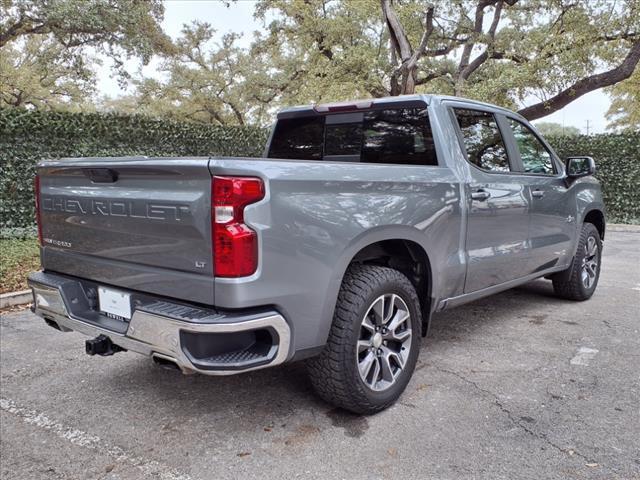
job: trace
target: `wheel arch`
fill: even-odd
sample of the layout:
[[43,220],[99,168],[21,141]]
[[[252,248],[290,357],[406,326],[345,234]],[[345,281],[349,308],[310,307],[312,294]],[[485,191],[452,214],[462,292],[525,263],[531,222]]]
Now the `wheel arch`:
[[[423,236],[421,232],[412,227],[400,226],[393,226],[393,228],[382,227],[369,231],[355,239],[341,255],[334,273],[325,303],[325,312],[323,318],[328,320],[324,322],[322,336],[324,344],[327,339],[334,313],[340,287],[345,274],[350,265],[354,263],[385,265],[398,270],[405,274],[414,286],[421,302],[423,335],[427,334],[432,313],[434,284],[431,258],[427,248],[422,244]],[[417,271],[412,271],[412,263],[417,265]]]
[[583,218],[582,223],[590,223],[594,225],[597,229],[600,236],[601,240],[604,240],[606,227],[606,224],[604,212],[598,208],[591,208],[585,212]]

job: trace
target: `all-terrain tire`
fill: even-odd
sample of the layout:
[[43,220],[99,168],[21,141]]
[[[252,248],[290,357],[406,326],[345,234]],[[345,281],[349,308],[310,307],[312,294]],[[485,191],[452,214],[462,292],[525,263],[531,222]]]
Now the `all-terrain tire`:
[[[321,353],[307,362],[310,379],[317,393],[326,401],[337,406],[358,414],[371,414],[384,410],[395,402],[405,389],[413,373],[418,356],[421,336],[421,318],[420,303],[414,287],[405,275],[398,271],[387,267],[368,265],[352,265],[345,274],[338,297],[332,325],[326,345]],[[382,391],[370,388],[361,377],[358,364],[358,341],[361,335],[362,321],[380,296],[392,294],[400,297],[408,309],[410,317],[406,324],[411,326],[410,348],[403,369],[396,369],[397,377],[392,385]]]
[[[553,286],[555,294],[560,297],[565,299],[577,301],[583,301],[589,299],[595,291],[599,279],[601,264],[602,248],[602,244],[598,230],[592,223],[584,223],[581,230],[577,248],[575,255],[569,268],[565,271],[555,275],[552,278]],[[595,266],[591,271],[595,275],[588,285],[585,284],[584,275],[590,275],[584,269],[585,263],[591,263],[594,258],[596,262]],[[597,249],[594,256],[589,250],[589,245],[595,245]]]

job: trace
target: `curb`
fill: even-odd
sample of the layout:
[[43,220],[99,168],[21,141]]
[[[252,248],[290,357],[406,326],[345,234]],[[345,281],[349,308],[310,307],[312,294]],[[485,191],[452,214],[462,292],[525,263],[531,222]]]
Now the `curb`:
[[32,290],[22,290],[24,291],[13,292],[2,294],[0,294],[0,309],[30,303],[32,300]]
[[640,225],[624,224],[606,224],[606,231],[619,232],[627,232],[640,233]]

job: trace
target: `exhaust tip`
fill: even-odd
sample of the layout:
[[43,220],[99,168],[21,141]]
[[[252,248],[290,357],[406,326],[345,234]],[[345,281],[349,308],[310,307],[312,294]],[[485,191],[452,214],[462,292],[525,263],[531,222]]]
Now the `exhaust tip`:
[[182,371],[182,370],[178,365],[174,359],[157,354],[153,354],[152,357],[154,364],[164,369]]
[[59,331],[61,331],[61,329],[57,322],[56,322],[50,318],[47,318],[45,315],[44,319],[45,323],[49,326]]

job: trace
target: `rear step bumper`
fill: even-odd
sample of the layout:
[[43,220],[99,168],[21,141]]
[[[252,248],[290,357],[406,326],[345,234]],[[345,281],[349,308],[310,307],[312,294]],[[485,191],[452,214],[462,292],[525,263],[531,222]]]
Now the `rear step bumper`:
[[166,366],[172,363],[185,373],[197,372],[210,375],[227,375],[281,364],[288,358],[291,340],[291,334],[289,326],[283,317],[274,310],[239,313],[223,313],[198,307],[174,303],[142,294],[135,296],[135,309],[129,322],[125,322],[108,317],[95,309],[95,297],[91,290],[98,286],[93,282],[52,273],[37,272],[30,275],[28,281],[34,297],[33,311],[51,326],[62,331],[75,331],[92,337],[105,336],[118,347],[152,357]]

